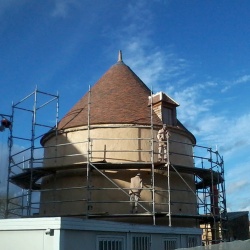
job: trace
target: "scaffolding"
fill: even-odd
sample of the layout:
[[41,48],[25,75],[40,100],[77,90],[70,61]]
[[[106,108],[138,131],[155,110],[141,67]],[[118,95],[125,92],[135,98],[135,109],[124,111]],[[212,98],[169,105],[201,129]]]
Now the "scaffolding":
[[[56,128],[58,121],[59,99],[58,95],[54,95],[41,91],[36,88],[33,92],[18,102],[12,104],[12,127],[8,141],[9,151],[8,177],[6,197],[6,208],[5,217],[18,217],[31,216],[32,211],[35,207],[34,199],[39,199],[39,197],[33,197],[34,190],[33,179],[36,178],[33,170],[41,168],[43,161],[43,149],[40,145],[40,139],[48,131]],[[11,179],[16,176],[24,173],[29,170],[29,179],[25,188],[18,189],[14,187]],[[49,121],[55,113],[54,121],[52,125],[48,125]],[[51,105],[54,104],[56,112],[52,111],[51,113]],[[41,117],[46,117],[42,121]],[[18,131],[15,134],[14,131]],[[46,123],[43,122],[45,119]]]
[[[21,137],[14,134],[14,128],[10,133],[7,196],[7,207],[5,217],[26,217],[39,216],[39,209],[41,205],[40,198],[41,193],[51,192],[55,193],[61,191],[86,190],[86,196],[80,200],[86,205],[80,214],[73,215],[89,219],[94,218],[124,218],[143,217],[152,218],[152,224],[156,226],[156,218],[168,218],[168,226],[172,226],[172,219],[195,219],[204,229],[203,240],[205,244],[213,244],[226,240],[226,233],[225,222],[227,218],[223,159],[216,150],[171,139],[171,135],[167,140],[167,162],[154,162],[154,156],[159,153],[153,149],[157,142],[154,137],[154,127],[152,117],[153,109],[151,104],[151,125],[138,125],[139,128],[146,128],[151,130],[151,138],[92,138],[90,131],[97,126],[90,124],[91,106],[91,93],[89,89],[88,118],[87,128],[89,137],[74,143],[87,145],[87,161],[72,165],[43,166],[44,157],[43,151],[46,147],[40,147],[40,139],[49,133],[57,138],[58,134],[57,130],[59,102],[59,96],[46,93],[36,89],[35,91],[17,103],[12,105],[13,124],[16,123],[14,117],[18,111],[29,114],[31,136]],[[109,213],[105,211],[98,213],[91,212],[93,205],[102,203],[122,205],[129,203],[129,188],[125,188],[119,185],[108,176],[105,171],[122,171],[127,169],[139,171],[145,169],[151,172],[150,185],[142,189],[151,193],[151,200],[140,200],[138,205],[143,212],[137,214],[123,213]],[[92,154],[96,152],[92,147],[96,140],[145,140],[148,144],[148,150],[137,149],[138,152],[150,153],[150,160],[146,162],[110,162],[105,159],[105,153],[116,153],[116,150],[109,151],[105,150],[103,161],[93,161]],[[86,170],[85,185],[60,188],[55,186],[51,189],[43,189],[41,183],[42,179],[48,176],[54,176],[56,182],[56,175],[62,171],[75,170]],[[198,200],[191,205],[197,206],[197,214],[180,214],[171,212],[171,206],[176,203],[182,203],[171,196],[172,192],[189,192]],[[101,190],[107,192],[121,192],[125,197],[121,200],[110,200],[100,201],[92,199],[93,193]],[[192,167],[172,164],[169,159],[176,154],[192,158],[194,163]],[[180,154],[170,150],[169,144],[185,144],[195,149],[193,155]],[[166,173],[166,190],[157,190],[155,183],[155,173],[158,169]],[[174,172],[187,186],[189,190],[174,190],[171,186],[171,176]],[[111,183],[112,187],[95,187],[92,183],[94,177],[92,177],[93,172],[97,173]],[[49,113],[56,123],[50,125],[45,124],[49,121],[47,110],[42,123],[38,118],[38,113],[52,104],[55,108],[55,112],[49,107]],[[156,203],[155,194],[161,192],[167,193],[168,201],[160,204]],[[58,147],[66,147],[71,143],[61,144],[56,141],[56,145],[48,146],[54,150],[54,162],[61,156],[57,156]],[[78,200],[59,200],[53,199],[46,201],[46,204],[73,203]],[[194,177],[195,191],[185,179],[185,174]],[[19,143],[27,145],[20,150],[14,150],[14,146]],[[64,154],[64,158],[80,157],[80,154]],[[163,206],[167,209],[163,212],[157,211],[157,205]],[[13,194],[13,186],[19,187]],[[119,125],[113,125],[112,128],[119,128]],[[128,152],[128,150],[121,150],[118,152]],[[27,104],[29,99],[34,100]],[[71,216],[66,213],[62,216]],[[19,117],[23,119],[25,115]]]
[[[1,171],[1,178],[0,183],[3,189],[3,186],[8,186],[7,182],[6,184],[7,179],[6,178],[7,174],[5,171],[7,170],[6,165],[7,167],[8,161],[9,151],[10,147],[7,147],[7,143],[5,146],[6,140],[9,146],[9,142],[6,138],[9,138],[10,133],[12,129],[12,124],[13,120],[11,115],[7,114],[0,114],[0,134],[2,134],[0,144],[1,147],[0,152],[0,157],[1,163],[0,161]],[[1,193],[0,204],[0,218],[4,218],[6,209],[6,202],[5,195],[2,191]],[[4,139],[3,134],[6,134]]]

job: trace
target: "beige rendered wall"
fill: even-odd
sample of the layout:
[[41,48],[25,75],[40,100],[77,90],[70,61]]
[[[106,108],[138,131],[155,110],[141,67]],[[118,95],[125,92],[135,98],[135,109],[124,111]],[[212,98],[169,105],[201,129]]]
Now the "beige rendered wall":
[[[122,127],[105,127],[97,127],[88,131],[87,127],[83,127],[75,129],[68,129],[64,133],[50,139],[45,144],[44,166],[58,166],[69,165],[88,161],[88,138],[90,138],[90,142],[89,146],[90,152],[89,157],[92,162],[103,160],[110,162],[151,162],[151,154],[152,132],[150,128],[142,126],[140,127],[126,126]],[[174,140],[170,143],[170,151],[178,154],[171,154],[170,157],[171,163],[174,164],[192,167],[193,166],[192,151],[191,141],[184,134],[178,133],[178,129],[170,132],[170,140]],[[158,143],[156,138],[158,130],[153,130],[154,146],[154,162],[157,162]],[[178,143],[174,141],[182,142],[183,144]]]
[[[44,216],[76,215],[89,213],[90,214],[128,214],[130,210],[129,196],[128,194],[131,176],[132,178],[139,170],[126,169],[114,170],[103,170],[102,172],[106,177],[96,171],[90,171],[89,184],[92,190],[86,191],[87,181],[87,176],[86,169],[71,169],[73,170],[61,171],[55,175],[44,178],[42,182],[42,188],[54,190],[47,192],[42,192],[41,199],[40,214]],[[92,142],[92,161],[96,161],[105,159],[110,162],[150,162],[151,129],[143,127],[141,128],[128,127],[120,128],[110,128],[98,128],[90,131]],[[61,166],[86,161],[87,157],[87,143],[73,144],[76,142],[86,141],[88,134],[88,130],[80,130],[61,135],[57,139],[57,144],[68,144],[57,148],[57,155],[62,156],[65,154],[83,154],[80,156],[73,156],[65,158],[59,158],[55,163],[54,159],[45,161],[45,166]],[[170,176],[171,196],[171,210],[172,214],[196,214],[196,198],[192,192],[176,173],[171,172]],[[167,178],[167,173],[166,169],[154,171],[155,191],[155,211],[159,213],[166,213],[169,209],[168,205]],[[139,213],[153,212],[151,181],[151,169],[144,169],[140,171],[143,182],[143,190],[141,194],[141,205],[144,207],[139,207]],[[179,153],[178,155],[171,154],[171,163],[192,167],[193,166],[192,155],[192,146],[185,144],[178,144],[171,141],[169,150]],[[184,136],[171,131],[171,139],[187,143],[191,142]],[[194,180],[192,175],[182,175],[189,186],[194,190]],[[180,226],[194,226],[195,221],[181,220],[180,225],[176,222]],[[53,146],[45,149],[45,155],[53,158],[54,150]],[[137,223],[152,223],[152,218],[137,218]],[[158,219],[158,224],[168,224],[167,217],[162,217]],[[51,145],[55,143],[55,138],[52,138],[45,146]],[[155,153],[158,153],[158,145],[155,141],[154,146]],[[156,138],[157,131],[154,131],[154,138]],[[157,161],[157,154],[154,155],[155,161]],[[117,189],[117,186],[121,187],[123,191]],[[111,151],[124,151],[122,152],[108,152]],[[129,221],[128,218],[122,221]],[[87,203],[87,199],[92,202]],[[49,201],[55,201],[51,204]],[[131,150],[134,152],[126,152]],[[191,156],[184,156],[187,154]]]

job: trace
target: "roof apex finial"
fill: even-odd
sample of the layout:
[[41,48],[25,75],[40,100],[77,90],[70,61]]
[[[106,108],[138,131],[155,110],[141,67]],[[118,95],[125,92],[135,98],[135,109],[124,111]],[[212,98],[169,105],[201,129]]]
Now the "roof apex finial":
[[123,51],[119,50],[118,57],[118,62],[123,62],[122,57],[122,52]]

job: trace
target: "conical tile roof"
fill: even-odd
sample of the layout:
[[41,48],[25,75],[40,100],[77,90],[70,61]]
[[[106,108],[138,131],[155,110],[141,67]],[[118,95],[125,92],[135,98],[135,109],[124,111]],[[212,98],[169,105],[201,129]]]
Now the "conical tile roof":
[[[58,129],[72,128],[89,124],[88,123],[88,113],[89,115],[91,125],[104,124],[130,124],[151,125],[151,109],[148,105],[149,100],[148,98],[151,94],[150,90],[134,72],[126,65],[122,61],[120,56],[118,62],[109,69],[91,89],[91,90],[84,95],[61,120],[58,125]],[[162,123],[155,113],[153,113],[153,123],[156,125],[161,125]]]

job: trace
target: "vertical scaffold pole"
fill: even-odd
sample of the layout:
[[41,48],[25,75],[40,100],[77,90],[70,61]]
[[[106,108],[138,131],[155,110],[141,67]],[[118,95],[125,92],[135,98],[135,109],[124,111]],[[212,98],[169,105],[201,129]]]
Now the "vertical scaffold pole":
[[91,89],[89,85],[88,102],[88,134],[87,151],[87,163],[86,180],[87,184],[86,197],[86,216],[88,219],[89,211],[89,205],[90,193],[89,195],[90,189],[90,163],[91,159],[90,155],[91,151],[90,138],[90,114],[91,96]]
[[214,165],[213,159],[213,155],[212,148],[208,148],[208,151],[210,156],[209,161],[210,161],[211,177],[210,196],[210,209],[213,217],[213,221],[210,223],[212,240],[212,244],[218,243],[218,230],[217,213],[217,198],[218,196],[216,184],[214,184],[214,179],[213,172],[214,174],[213,167],[213,163]]
[[8,218],[9,214],[10,204],[9,200],[10,198],[10,193],[9,195],[10,189],[10,182],[11,168],[13,160],[12,157],[13,138],[13,125],[14,109],[14,105],[12,102],[12,115],[8,118],[10,118],[11,125],[11,129],[9,130],[8,145],[8,156],[9,154],[8,161],[8,168],[7,179],[6,196],[6,205],[4,218]]
[[169,154],[170,156],[169,151],[169,132],[167,132],[167,153],[166,151],[167,155],[167,173],[168,189],[168,213],[169,223],[169,227],[173,226],[172,225],[171,218],[171,192],[170,188],[171,190],[170,179],[170,163]]
[[34,158],[35,136],[36,115],[37,106],[37,86],[34,92],[34,102],[32,114],[32,119],[31,136],[31,142],[30,159],[29,166],[31,170],[30,180],[30,184],[28,192],[28,195],[27,200],[28,198],[27,205],[27,216],[30,216],[31,214],[32,195],[32,186],[33,172]]
[[55,153],[54,164],[58,163],[57,162],[58,152],[58,129],[59,113],[59,94],[57,91],[57,97],[56,95],[57,100],[56,105],[56,113],[55,128],[55,138],[56,142],[55,145],[56,145],[55,149]]
[[155,184],[154,167],[154,138],[153,121],[153,103],[152,88],[151,90],[151,109],[151,179],[152,197],[152,207],[153,221],[153,225],[157,224],[156,223],[155,214]]

